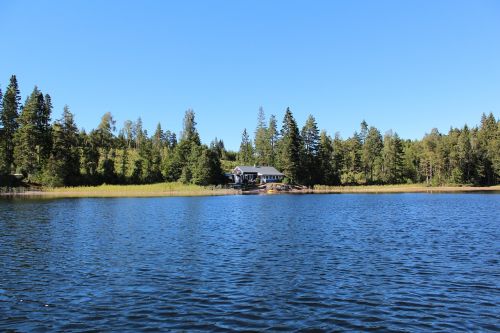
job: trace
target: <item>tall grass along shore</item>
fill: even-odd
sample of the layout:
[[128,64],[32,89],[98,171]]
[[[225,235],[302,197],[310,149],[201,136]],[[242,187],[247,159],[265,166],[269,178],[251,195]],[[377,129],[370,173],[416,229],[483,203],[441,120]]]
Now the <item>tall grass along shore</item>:
[[[208,196],[237,195],[246,193],[245,191],[219,186],[200,186],[189,184],[175,183],[160,183],[144,185],[110,185],[73,187],[43,188],[39,190],[29,190],[22,192],[4,192],[2,195],[30,197],[57,198],[100,197],[147,197],[192,196]],[[317,185],[309,189],[286,191],[280,193],[312,194],[331,193],[435,193],[468,192],[496,191],[500,192],[500,186],[481,187],[463,186],[447,186],[431,187],[421,184],[406,184],[402,185],[379,185],[357,186],[329,186]],[[265,192],[256,192],[264,194]]]
[[486,186],[480,187],[455,185],[441,186],[428,186],[424,184],[401,184],[399,185],[377,185],[355,186],[333,186],[315,185],[311,192],[316,193],[429,193],[444,192],[442,193],[451,192],[471,192],[494,191],[500,191],[500,186]]
[[48,188],[44,188],[40,191],[32,191],[26,192],[22,195],[32,196],[55,197],[147,197],[188,196],[206,196],[229,195],[240,194],[239,190],[232,189],[219,186],[200,186],[189,184],[176,183],[161,183],[142,185],[111,185],[89,186],[70,187]]

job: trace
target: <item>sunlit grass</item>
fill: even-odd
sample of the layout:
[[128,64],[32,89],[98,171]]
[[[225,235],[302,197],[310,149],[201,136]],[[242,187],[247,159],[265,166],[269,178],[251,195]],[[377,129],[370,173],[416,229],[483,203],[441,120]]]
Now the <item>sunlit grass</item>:
[[239,191],[231,189],[214,186],[199,186],[191,184],[176,183],[161,183],[141,185],[111,185],[89,186],[50,188],[44,188],[43,193],[51,196],[62,197],[127,197],[182,196],[198,196],[221,195],[238,194]]
[[477,187],[457,185],[433,186],[429,186],[425,184],[398,184],[396,185],[369,185],[347,186],[335,186],[315,185],[313,191],[313,192],[318,193],[391,193],[418,192],[460,192],[483,191],[500,191],[500,185],[488,187]]
[[[20,193],[10,193],[10,195],[18,195],[51,198],[105,197],[146,197],[191,196],[213,196],[242,194],[241,190],[226,188],[219,186],[201,186],[175,182],[171,183],[161,183],[142,185],[113,185],[43,188],[42,191],[36,190],[30,190]],[[500,185],[487,187],[478,187],[455,185],[432,187],[425,184],[401,184],[399,185],[369,185],[347,186],[331,186],[317,185],[312,189],[294,189],[291,193],[416,193],[421,192],[425,193],[446,192],[500,191]],[[290,193],[287,190],[278,193]]]

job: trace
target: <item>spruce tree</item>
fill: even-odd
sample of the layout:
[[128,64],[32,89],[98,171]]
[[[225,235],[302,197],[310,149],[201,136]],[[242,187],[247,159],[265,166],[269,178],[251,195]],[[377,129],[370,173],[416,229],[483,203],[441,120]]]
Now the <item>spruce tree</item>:
[[332,179],[333,185],[341,185],[341,173],[344,167],[344,161],[346,157],[344,141],[341,138],[339,133],[336,133],[332,143],[333,149],[333,158],[331,162],[331,167],[333,172]]
[[162,152],[166,141],[165,136],[160,123],[158,123],[155,133],[151,141],[151,155],[150,159],[151,167],[149,178],[149,182],[155,182],[160,181],[163,179],[161,171],[162,167]]
[[466,124],[459,135],[457,147],[458,150],[459,164],[462,176],[459,183],[470,183],[474,181],[475,177],[473,168],[474,166],[474,160],[471,142],[470,137],[470,133],[469,129]]
[[319,177],[318,184],[329,185],[334,185],[338,184],[339,180],[335,170],[334,149],[333,142],[330,136],[323,130],[320,134],[319,146],[318,155],[318,175]]
[[318,129],[315,118],[310,114],[302,129],[301,134],[303,144],[302,155],[302,169],[300,173],[301,179],[304,184],[309,186],[317,184],[321,181],[321,177],[319,167],[319,158],[320,138]]
[[432,129],[430,134],[426,134],[422,140],[421,144],[422,146],[421,151],[421,161],[420,165],[422,174],[425,179],[426,184],[431,185],[437,185],[441,184],[442,180],[441,174],[442,166],[442,162],[440,158],[439,150],[440,146],[440,141],[442,140],[442,136],[436,128]]
[[74,120],[74,115],[70,111],[69,107],[65,105],[63,110],[62,125],[64,135],[64,139],[67,151],[65,155],[65,161],[67,168],[65,183],[68,184],[74,184],[74,179],[78,179],[80,175],[79,141],[78,132],[78,128]]
[[401,183],[403,174],[403,146],[401,141],[397,133],[393,133],[390,131],[384,137],[382,157],[383,156],[382,172],[383,180],[387,183],[392,184]]
[[177,145],[177,138],[176,134],[168,130],[167,129],[165,137],[166,135],[167,147],[170,149],[174,149]]
[[205,186],[211,183],[210,156],[209,158],[210,150],[204,146],[194,146],[192,153],[192,164],[190,168],[191,172],[191,182],[196,185],[200,185]]
[[264,111],[261,106],[259,109],[257,125],[254,142],[255,146],[255,153],[256,163],[260,165],[268,165],[269,161],[268,159],[270,148],[270,143],[268,139],[267,127],[265,121],[265,116]]
[[133,122],[130,120],[126,120],[124,123],[123,129],[124,135],[126,142],[127,148],[135,147],[135,145],[133,133]]
[[281,170],[292,183],[297,183],[300,179],[300,163],[301,139],[297,125],[297,124],[289,108],[287,108],[284,118],[280,135],[281,137],[279,145],[279,154],[278,156],[279,166]]
[[77,185],[80,181],[80,160],[78,130],[74,121],[74,116],[70,111],[68,105],[64,106],[62,118],[56,121],[52,127],[52,137],[51,141],[53,145],[50,152],[50,156],[47,163],[44,167],[44,172],[42,180],[45,185],[53,186],[72,185]]
[[371,184],[374,180],[374,174],[375,168],[381,161],[381,154],[383,147],[383,142],[382,137],[379,131],[375,127],[371,126],[368,131],[365,138],[363,143],[363,134],[360,135],[360,140],[363,144],[362,154],[362,161],[364,169],[365,175],[365,179]]
[[480,147],[479,150],[480,175],[482,184],[491,185],[498,183],[500,180],[500,153],[497,149],[499,145],[500,135],[497,121],[491,112],[487,117],[484,113],[481,119],[481,123],[478,134],[478,139]]
[[165,135],[161,127],[161,125],[162,124],[158,123],[156,129],[156,130],[153,136],[153,147],[159,151],[162,148],[165,141]]
[[419,183],[423,181],[420,164],[421,162],[421,144],[419,141],[405,140],[403,143],[403,178],[410,181],[415,183]]
[[34,176],[41,170],[41,166],[40,151],[41,153],[40,140],[41,136],[40,133],[39,118],[40,110],[43,106],[43,96],[36,86],[27,100],[18,119],[19,127],[14,136],[14,160],[16,165],[25,176]]
[[240,164],[246,165],[250,165],[254,163],[254,151],[253,146],[246,129],[245,128],[242,134],[242,138],[238,155],[238,160]]
[[217,155],[219,159],[225,159],[226,157],[226,153],[225,146],[223,140],[219,140],[216,136],[215,139],[211,142],[210,147],[211,150]]
[[97,146],[102,152],[101,158],[99,159],[98,168],[102,181],[106,183],[115,183],[117,178],[114,166],[114,160],[116,156],[116,152],[113,150],[114,146],[114,132],[116,129],[115,124],[116,122],[109,111],[102,116],[100,124],[95,131],[91,132],[93,136],[92,140],[97,140]]
[[51,151],[52,145],[52,134],[51,132],[52,128],[50,123],[51,121],[51,116],[53,107],[51,98],[49,94],[46,94],[44,97],[40,92],[39,99],[39,103],[40,107],[37,111],[37,118],[38,136],[39,134],[38,142],[42,166],[49,156]]
[[364,120],[363,120],[360,125],[360,130],[359,137],[361,141],[362,144],[364,144],[368,134],[368,130],[369,130],[367,122]]
[[114,136],[113,132],[116,130],[115,125],[115,121],[111,113],[107,112],[102,116],[101,121],[98,126],[94,134],[98,142],[98,147],[102,149],[104,153],[105,158],[108,158],[108,155],[113,147],[113,142]]
[[21,99],[16,76],[12,75],[10,79],[10,82],[5,91],[2,102],[2,107],[0,111],[0,123],[2,127],[0,135],[0,174],[7,174],[11,173],[14,160],[14,135],[18,127],[18,121],[20,105],[20,101]]
[[196,128],[195,114],[193,110],[192,109],[188,109],[185,113],[183,124],[183,129],[182,133],[181,140],[185,140],[198,146],[201,144],[200,139],[198,132]]
[[5,156],[5,151],[4,153],[5,147],[5,139],[3,131],[3,128],[1,120],[1,116],[3,113],[3,96],[1,88],[0,91],[0,176],[4,175],[9,173],[8,169],[10,169],[7,165],[7,164],[4,158]]
[[277,127],[277,121],[275,115],[271,115],[269,120],[269,124],[267,130],[267,137],[269,149],[267,153],[266,159],[271,166],[275,166],[277,157],[277,153],[279,137],[279,133]]
[[143,129],[143,124],[142,119],[140,116],[133,125],[132,127],[133,135],[135,139],[135,148],[140,149],[142,144],[146,141],[146,136]]
[[360,135],[356,131],[353,136],[345,141],[343,145],[345,149],[343,156],[343,166],[341,178],[341,182],[348,185],[355,184],[359,184],[365,182],[364,178],[362,160],[362,149],[363,147]]
[[172,157],[167,162],[163,163],[163,174],[166,180],[171,181],[175,181],[179,180],[186,183],[190,182],[192,177],[191,173],[190,164],[192,164],[190,161],[193,149],[193,147],[197,147],[201,146],[199,134],[196,128],[195,114],[192,109],[188,109],[185,113],[183,124],[183,128],[180,141],[179,140],[178,144],[174,133],[170,136],[168,145],[173,149]]
[[122,182],[127,183],[128,181],[128,173],[129,153],[129,149],[126,145],[123,149],[122,153],[122,157],[120,165],[120,176],[122,180]]
[[81,156],[81,165],[85,172],[86,182],[89,184],[93,184],[97,183],[97,170],[100,158],[99,143],[99,137],[96,130],[92,130],[88,135],[83,129],[80,134],[80,140],[82,149]]

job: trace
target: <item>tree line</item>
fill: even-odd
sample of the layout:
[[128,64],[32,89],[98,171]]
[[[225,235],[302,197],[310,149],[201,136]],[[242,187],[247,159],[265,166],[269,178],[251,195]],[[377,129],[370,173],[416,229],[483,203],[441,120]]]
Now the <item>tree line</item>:
[[461,128],[451,128],[447,134],[439,133],[438,129],[433,129],[420,140],[403,140],[396,132],[388,131],[383,135],[376,127],[368,125],[366,121],[361,122],[360,129],[347,139],[342,139],[338,133],[332,137],[325,131],[319,131],[315,118],[310,115],[300,130],[290,109],[286,110],[281,128],[278,132],[276,117],[272,114],[267,124],[262,107],[258,114],[258,119],[254,139],[251,140],[246,129],[243,132],[238,158],[240,164],[274,165],[286,175],[291,182],[311,186],[316,184],[331,185],[425,183],[430,185],[457,184],[482,185],[494,185],[500,182],[500,121],[496,119],[492,113],[482,115],[479,127],[470,128],[466,125]]
[[187,110],[184,119],[183,130],[178,140],[176,134],[168,130],[164,131],[159,123],[154,134],[150,136],[143,127],[141,117],[135,121],[126,120],[116,136],[116,122],[111,113],[105,113],[96,129],[89,131],[79,130],[68,106],[64,107],[61,117],[51,122],[53,108],[50,95],[43,94],[36,86],[22,105],[16,76],[13,74],[3,96],[0,90],[0,180],[6,182],[13,173],[22,174],[28,182],[51,186],[111,184],[140,184],[167,181],[179,181],[200,185],[219,184],[224,182],[224,175],[220,164],[222,141],[216,140],[208,146],[201,143],[197,129],[193,110]]
[[193,109],[185,112],[182,131],[179,136],[169,130],[163,130],[159,123],[153,135],[149,135],[143,127],[141,117],[134,121],[127,120],[117,132],[115,120],[111,113],[104,113],[97,127],[89,132],[78,128],[68,105],[63,108],[61,116],[54,121],[51,95],[43,94],[36,86],[23,104],[16,77],[12,75],[4,94],[0,89],[0,182],[8,181],[13,173],[22,174],[28,182],[51,186],[111,184],[140,184],[167,181],[178,181],[200,185],[219,184],[226,182],[223,171],[228,171],[237,164],[248,165],[273,165],[287,176],[286,181],[311,186],[316,184],[333,185],[418,183],[437,185],[449,183],[483,185],[499,184],[500,175],[500,122],[491,114],[482,116],[479,127],[452,129],[445,135],[434,129],[421,140],[403,140],[392,130],[382,135],[379,130],[363,121],[360,130],[345,140],[337,134],[332,137],[325,131],[320,131],[313,116],[309,116],[303,127],[299,128],[290,109],[286,110],[280,129],[276,117],[272,114],[267,121],[262,107],[258,112],[256,129],[252,138],[245,128],[243,132],[239,152],[225,150],[223,141],[216,138],[208,145],[201,143]]

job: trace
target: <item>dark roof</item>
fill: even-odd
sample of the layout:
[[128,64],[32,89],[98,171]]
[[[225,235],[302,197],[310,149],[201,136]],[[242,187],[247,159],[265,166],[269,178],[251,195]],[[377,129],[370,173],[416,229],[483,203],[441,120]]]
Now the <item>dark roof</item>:
[[257,173],[261,175],[264,175],[269,176],[267,175],[276,176],[284,176],[284,174],[283,174],[273,167],[269,166],[237,166],[236,168],[240,169],[242,173]]

